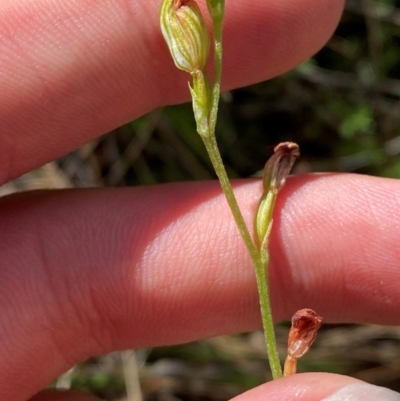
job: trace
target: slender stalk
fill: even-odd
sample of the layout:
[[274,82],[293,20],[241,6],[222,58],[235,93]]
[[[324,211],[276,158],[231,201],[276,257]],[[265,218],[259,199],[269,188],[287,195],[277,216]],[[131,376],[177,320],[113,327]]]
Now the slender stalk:
[[221,0],[212,6],[211,8],[209,4],[209,10],[213,21],[214,41],[214,75],[212,92],[211,97],[210,126],[210,132],[214,133],[217,119],[218,106],[220,94],[220,87],[222,71],[222,31],[225,6],[225,0]]
[[[223,164],[218,148],[215,135],[220,89],[222,66],[222,30],[225,0],[207,0],[207,6],[213,22],[214,36],[214,77],[211,89],[204,70],[209,52],[209,34],[199,8],[195,1],[173,0],[164,0],[160,15],[160,21],[163,34],[175,63],[177,67],[191,74],[193,79],[193,86],[189,86],[192,97],[197,130],[205,145],[240,233],[247,248],[255,268],[263,324],[267,349],[273,377],[278,379],[282,374],[275,338],[268,286],[268,265],[269,259],[268,250],[262,246],[267,240],[272,219],[272,208],[269,214],[264,212],[260,214],[260,221],[257,227],[256,235],[257,245],[252,239],[239,208]],[[267,207],[273,204],[264,202]]]
[[269,258],[263,258],[256,248],[250,235],[239,207],[222,161],[215,136],[212,132],[211,134],[203,138],[204,143],[213,166],[215,170],[237,226],[249,253],[253,264],[255,268],[256,278],[259,295],[262,321],[269,360],[273,378],[276,379],[282,377],[282,370],[277,350],[269,292],[268,279],[267,269],[268,271]]
[[267,350],[272,373],[274,379],[282,377],[282,371],[277,350],[269,293],[268,280],[267,273],[269,258],[265,258],[266,254],[262,255],[257,249],[251,237],[240,210],[228,177],[216,142],[215,131],[220,93],[220,88],[222,69],[222,29],[224,14],[224,0],[217,2],[208,2],[209,10],[213,21],[214,37],[214,75],[213,84],[211,92],[211,108],[209,116],[208,131],[208,135],[203,135],[202,138],[215,171],[217,175],[239,231],[247,249],[255,269],[257,285],[259,294],[261,314]]
[[214,135],[210,135],[202,139],[203,140],[207,151],[224,193],[227,199],[230,208],[241,235],[250,254],[252,260],[256,260],[258,258],[258,254],[248,230],[238,205],[233,191],[226,173]]
[[268,267],[269,269],[269,255],[266,254],[267,260],[261,257],[257,262],[253,261],[255,268],[256,276],[262,320],[265,339],[269,361],[273,378],[276,379],[282,377],[282,370],[277,349],[275,333],[271,305],[270,300]]

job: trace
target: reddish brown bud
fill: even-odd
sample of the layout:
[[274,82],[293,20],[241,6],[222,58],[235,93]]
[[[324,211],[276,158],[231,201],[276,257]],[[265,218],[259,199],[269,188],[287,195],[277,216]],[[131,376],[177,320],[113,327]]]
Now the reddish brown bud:
[[268,245],[270,231],[272,226],[272,215],[275,202],[279,191],[284,185],[288,175],[296,159],[300,155],[298,145],[292,142],[285,142],[277,145],[274,149],[274,153],[269,159],[264,167],[263,184],[263,192],[256,214],[254,224],[255,237],[258,248],[265,251]]
[[292,319],[292,326],[289,333],[288,346],[288,355],[285,363],[284,372],[284,377],[296,373],[296,367],[297,359],[306,354],[315,340],[318,330],[321,326],[324,319],[311,309],[303,309],[296,312]]

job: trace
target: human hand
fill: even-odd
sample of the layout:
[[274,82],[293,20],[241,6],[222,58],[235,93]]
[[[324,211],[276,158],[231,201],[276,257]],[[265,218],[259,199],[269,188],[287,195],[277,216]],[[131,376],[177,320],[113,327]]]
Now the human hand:
[[[24,193],[0,199],[0,397],[6,401],[25,401],[72,365],[91,356],[121,349],[178,343],[215,335],[257,329],[260,323],[254,273],[217,182],[205,182],[145,188],[105,189]],[[87,0],[63,2],[47,0],[24,1],[6,0],[0,9],[0,138],[0,183],[43,164],[159,105],[189,100],[186,75],[175,69],[158,28],[159,2],[111,1],[94,2]],[[400,223],[396,216],[400,187],[398,181],[350,175],[311,175],[290,179],[278,200],[272,238],[271,285],[275,318],[289,318],[297,308],[313,307],[329,322],[370,322],[397,325],[400,301],[398,264]],[[290,69],[319,49],[335,28],[343,3],[334,0],[312,1],[285,0],[278,2],[237,2],[228,5],[225,28],[225,89],[264,80]],[[320,400],[343,386],[360,382],[343,376],[307,373],[272,382],[239,396],[239,400]],[[242,181],[234,184],[247,221],[251,222],[261,189],[259,181]],[[33,400],[94,400],[91,396],[47,391],[36,396]]]

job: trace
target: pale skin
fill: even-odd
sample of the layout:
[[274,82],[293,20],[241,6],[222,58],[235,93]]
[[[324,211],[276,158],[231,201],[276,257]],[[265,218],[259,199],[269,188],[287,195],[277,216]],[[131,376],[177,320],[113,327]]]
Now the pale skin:
[[[178,343],[216,335],[260,329],[254,273],[217,182],[202,182],[146,188],[108,189],[29,193],[0,198],[0,395],[7,401],[26,401],[66,369],[88,357],[122,349]],[[186,74],[176,71],[158,28],[159,1],[124,0],[102,1],[76,0],[3,0],[0,7],[0,183],[4,182],[60,156],[86,142],[161,105],[189,100]],[[400,184],[398,180],[349,175],[308,175],[289,179],[277,203],[272,239],[271,284],[275,320],[289,319],[297,309],[312,307],[328,322],[353,322],[400,324],[399,215]],[[281,74],[311,56],[326,43],[340,19],[343,2],[336,0],[313,0],[251,1],[226,2],[224,89],[246,85]],[[298,400],[317,401],[354,379],[337,375],[310,373],[271,382],[237,397],[242,401],[271,400]],[[247,222],[251,222],[261,190],[261,182],[243,180],[234,185]],[[88,394],[41,392],[34,400],[88,401],[96,399]]]

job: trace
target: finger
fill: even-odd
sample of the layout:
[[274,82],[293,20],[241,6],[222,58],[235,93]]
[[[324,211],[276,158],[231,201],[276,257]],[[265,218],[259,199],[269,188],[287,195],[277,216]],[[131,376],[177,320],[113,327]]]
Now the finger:
[[[319,373],[307,373],[305,374],[299,374],[266,383],[242,394],[234,398],[232,401],[263,401],[267,399],[270,401],[291,401],[295,399],[299,401],[340,401],[344,400],[353,401],[361,400],[366,401],[400,401],[400,394],[396,393],[391,390],[381,387],[368,384],[350,377],[333,374]],[[87,394],[78,393],[74,391],[67,391],[46,390],[33,397],[30,401],[94,401],[99,399]]]
[[46,390],[42,391],[30,399],[29,401],[100,401],[100,399],[89,394],[82,393],[80,392],[74,391],[56,390],[52,389],[50,390]]
[[[185,342],[205,337],[260,328],[257,293],[253,269],[218,185],[215,181],[144,188],[49,192],[14,195],[0,199],[0,303],[2,312],[0,326],[0,394],[9,394],[8,400],[13,401],[21,387],[18,382],[22,376],[33,392],[26,394],[25,399],[76,362],[111,350]],[[385,324],[399,324],[400,291],[398,202],[400,187],[399,181],[352,175],[312,175],[291,178],[279,197],[272,234],[270,282],[274,314],[277,320],[288,319],[296,310],[306,307],[313,308],[329,322],[370,322]],[[246,220],[250,225],[261,190],[261,182],[236,182],[236,192]],[[37,375],[37,366],[48,366],[43,374]]]
[[[0,72],[0,142],[0,184],[65,153],[94,138],[111,130],[160,105],[181,102],[190,98],[187,86],[188,75],[176,70],[161,35],[159,24],[160,1],[125,0],[96,2],[85,0],[62,2],[55,0],[22,1],[6,0],[0,9]],[[331,0],[283,0],[279,2],[259,0],[250,4],[246,0],[226,4],[224,89],[232,88],[264,80],[288,70],[313,54],[325,43],[335,28],[343,6],[343,1]]]
[[266,400],[271,401],[342,401],[346,400],[351,401],[373,401],[377,400],[384,401],[400,401],[400,395],[388,389],[368,384],[352,378],[333,374],[319,373],[307,373],[305,374],[298,374],[281,379],[272,381],[244,393],[233,399],[232,401],[262,401]]

